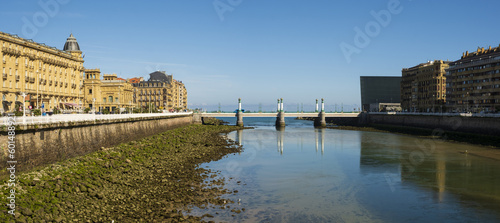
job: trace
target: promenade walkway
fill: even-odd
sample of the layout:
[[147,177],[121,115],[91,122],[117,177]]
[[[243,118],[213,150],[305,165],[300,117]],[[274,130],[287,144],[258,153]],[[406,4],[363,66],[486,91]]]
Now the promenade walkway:
[[[48,124],[57,123],[80,122],[90,121],[107,120],[130,119],[140,118],[159,117],[180,116],[191,115],[193,112],[180,112],[178,113],[148,113],[126,114],[69,114],[60,114],[48,116],[25,116],[27,117],[19,116],[15,117],[16,125],[23,124]],[[0,122],[2,125],[6,125],[8,121],[8,117],[1,117]]]

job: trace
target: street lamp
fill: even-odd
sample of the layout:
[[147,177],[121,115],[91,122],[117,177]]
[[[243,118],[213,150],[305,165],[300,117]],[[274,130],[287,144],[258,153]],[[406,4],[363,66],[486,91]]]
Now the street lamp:
[[23,108],[23,123],[26,124],[25,115],[25,97],[27,96],[25,92],[21,92],[22,100],[23,104],[22,102]]
[[148,92],[149,107],[149,113],[151,113],[151,92]]

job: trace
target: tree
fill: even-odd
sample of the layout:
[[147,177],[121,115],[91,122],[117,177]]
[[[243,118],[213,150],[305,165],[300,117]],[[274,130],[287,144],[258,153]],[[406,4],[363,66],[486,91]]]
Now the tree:
[[20,110],[21,106],[18,104],[16,104],[15,107],[14,112],[15,116],[22,116],[23,114],[22,110],[21,112]]
[[58,108],[54,108],[53,110],[53,114],[60,114],[61,112]]
[[39,109],[33,109],[32,111],[33,115],[38,116],[42,115],[41,114],[41,110]]

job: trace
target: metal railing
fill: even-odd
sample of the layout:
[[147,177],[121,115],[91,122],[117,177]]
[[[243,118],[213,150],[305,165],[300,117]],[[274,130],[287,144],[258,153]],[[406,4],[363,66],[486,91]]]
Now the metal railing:
[[[105,120],[127,119],[156,117],[179,116],[189,115],[193,112],[180,112],[178,113],[147,113],[125,114],[63,114],[40,116],[20,116],[16,117],[16,125],[42,124],[60,123],[79,122],[89,122]],[[0,122],[2,125],[6,125],[8,121],[8,117],[0,117]]]
[[436,112],[438,113],[434,113],[414,112],[369,112],[369,114],[375,114],[394,115],[413,115],[432,116],[453,116],[472,117],[500,117],[500,113],[455,113],[457,112],[453,113],[446,112],[442,113]]

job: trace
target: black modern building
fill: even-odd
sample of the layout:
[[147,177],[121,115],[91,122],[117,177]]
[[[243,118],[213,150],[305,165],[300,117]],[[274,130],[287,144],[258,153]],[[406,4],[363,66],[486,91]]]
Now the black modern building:
[[400,103],[400,96],[401,92],[400,88],[401,84],[401,77],[395,76],[361,76],[360,79],[361,99],[362,109],[364,111],[370,111],[370,104],[389,103]]

